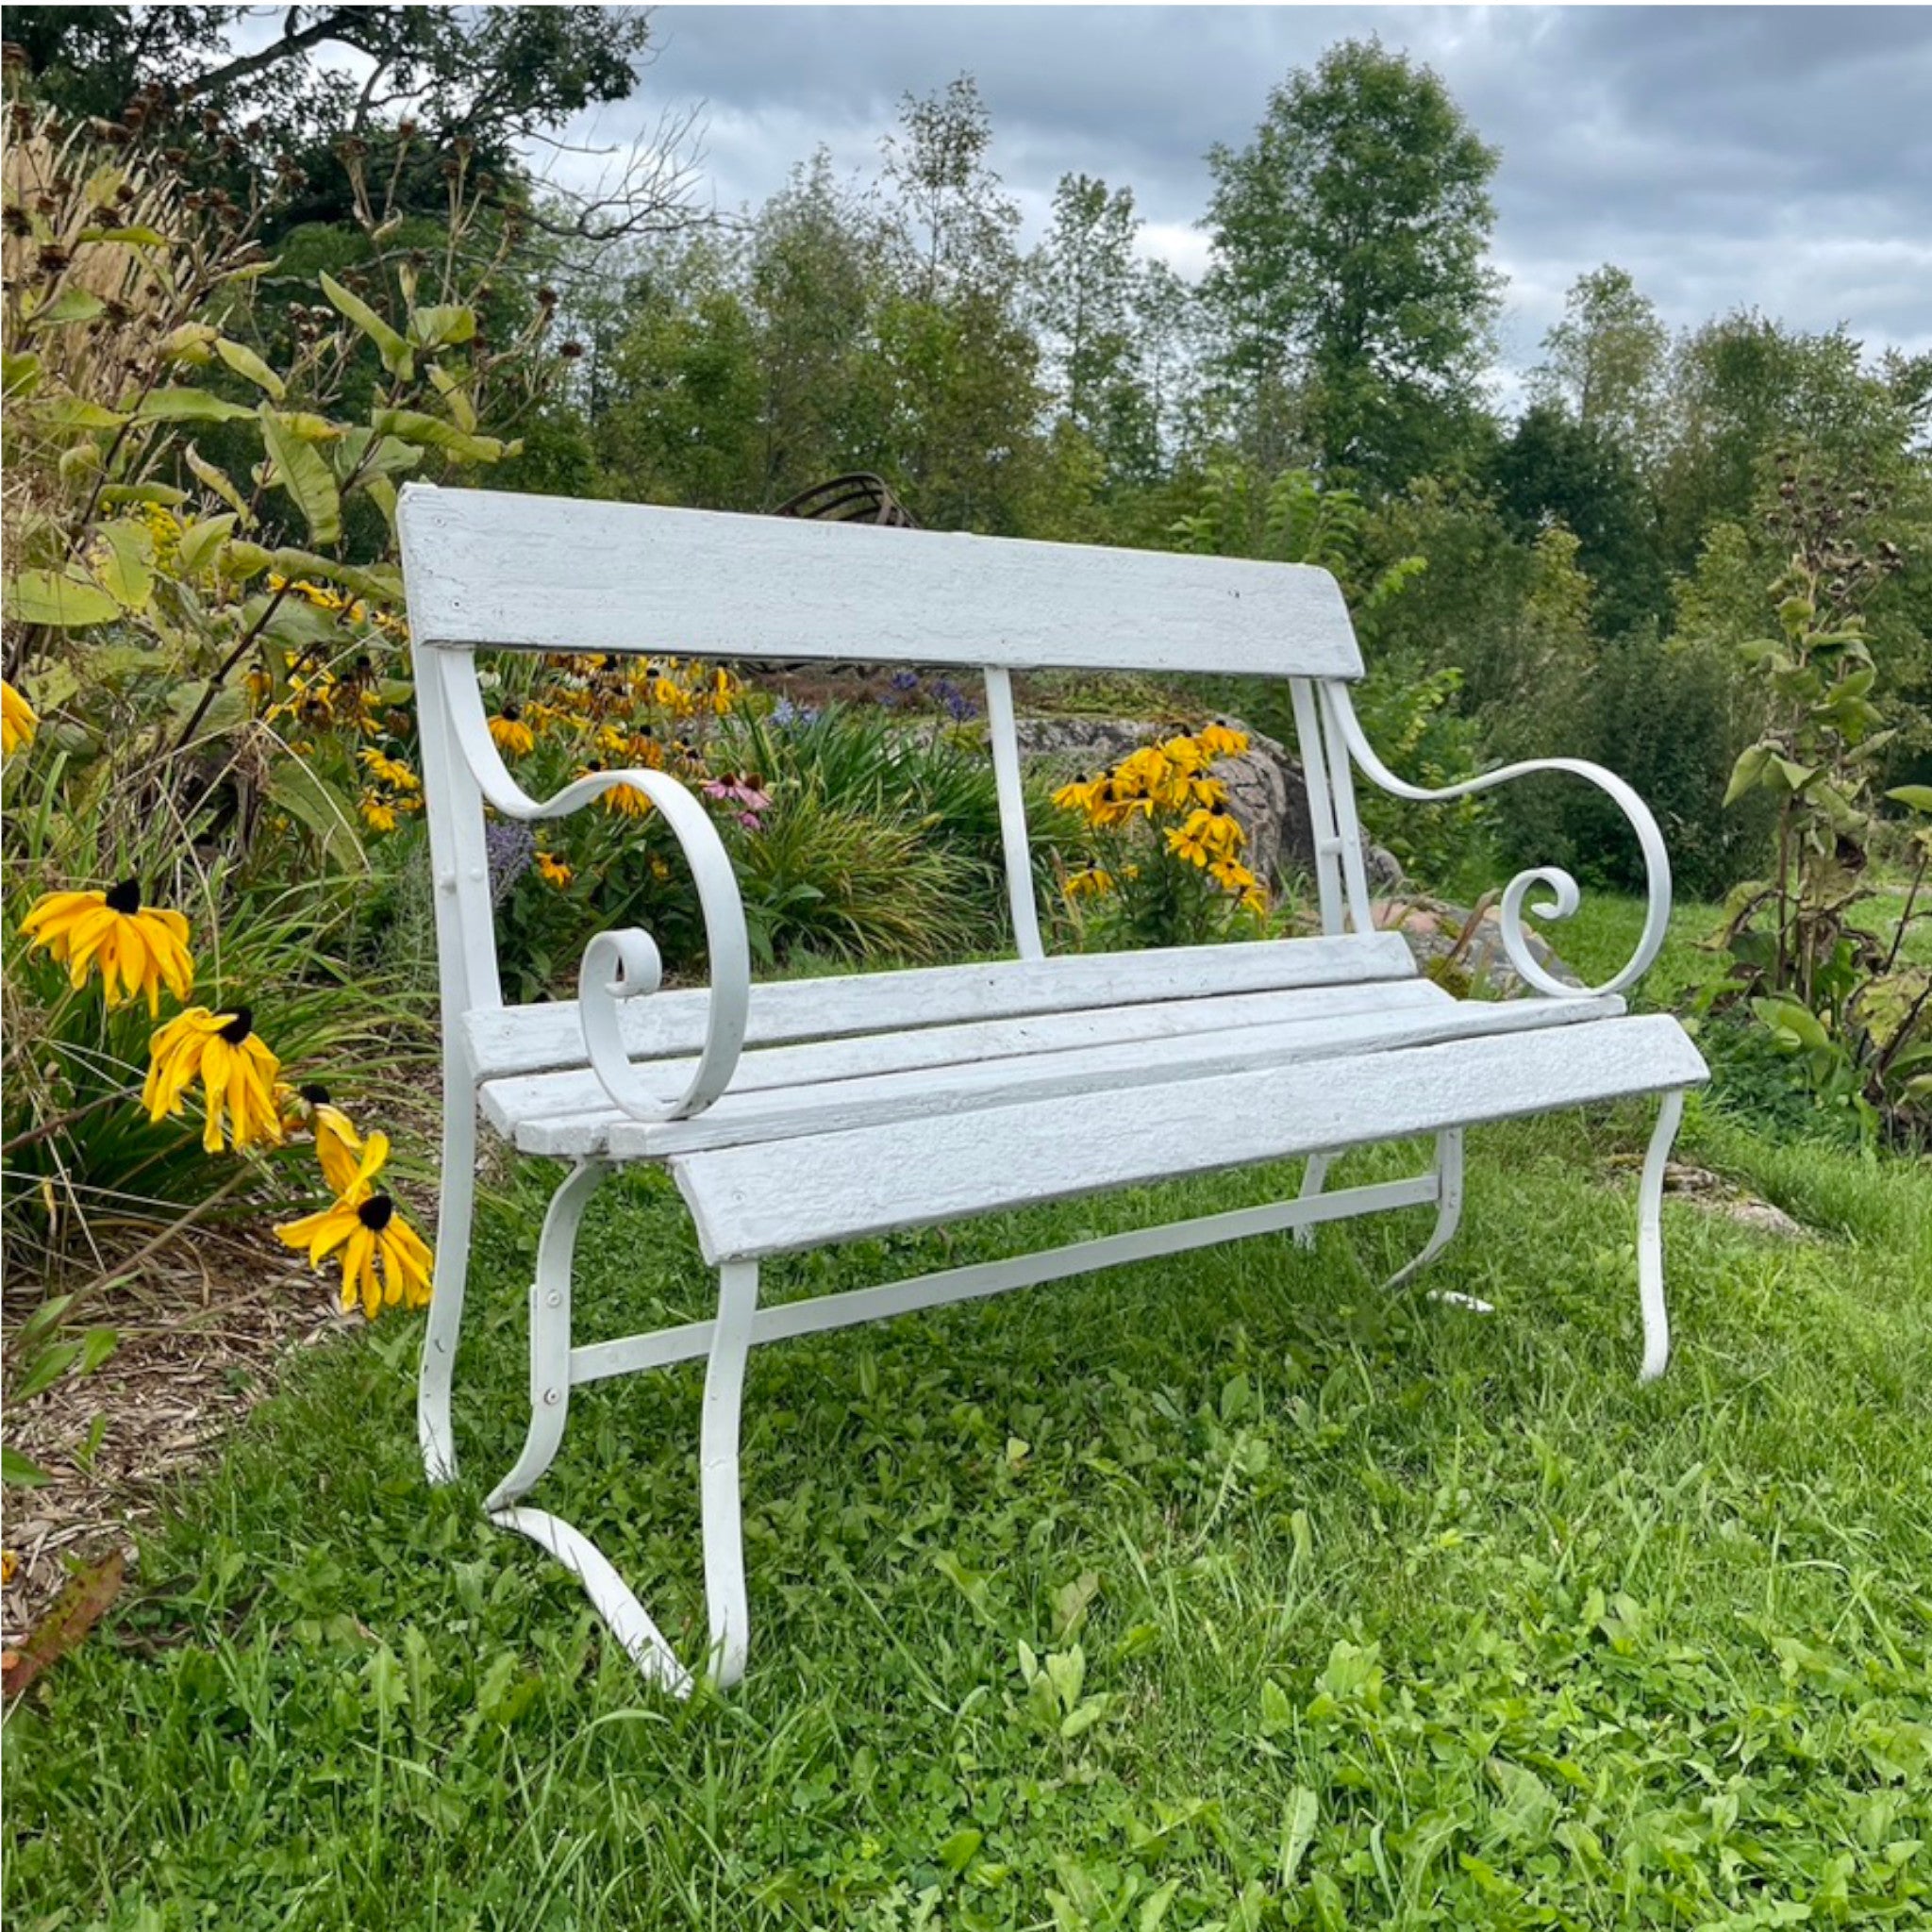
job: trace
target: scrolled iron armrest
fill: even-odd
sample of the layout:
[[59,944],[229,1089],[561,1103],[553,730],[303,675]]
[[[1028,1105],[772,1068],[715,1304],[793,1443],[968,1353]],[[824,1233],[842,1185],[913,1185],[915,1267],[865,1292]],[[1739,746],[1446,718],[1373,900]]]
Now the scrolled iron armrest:
[[[1541,967],[1530,951],[1524,924],[1524,909],[1542,919],[1560,920],[1573,915],[1580,902],[1579,887],[1568,871],[1555,867],[1533,867],[1516,874],[1505,889],[1498,911],[1503,944],[1512,966],[1524,982],[1550,996],[1574,998],[1622,992],[1635,983],[1654,961],[1665,937],[1671,904],[1671,873],[1663,837],[1648,806],[1625,781],[1597,764],[1569,758],[1528,760],[1501,767],[1440,790],[1415,786],[1389,772],[1369,744],[1345,688],[1331,687],[1324,693],[1331,721],[1362,775],[1392,795],[1418,802],[1444,802],[1477,793],[1531,774],[1567,773],[1596,786],[1618,806],[1635,831],[1646,863],[1647,907],[1645,924],[1633,956],[1619,973],[1593,988],[1567,985]],[[1550,899],[1524,907],[1531,891],[1548,888]]]
[[621,1002],[656,991],[662,981],[661,954],[652,938],[640,928],[606,929],[586,944],[578,976],[578,1011],[590,1061],[610,1098],[630,1116],[650,1123],[690,1118],[709,1106],[728,1086],[743,1044],[749,1006],[750,955],[742,905],[728,856],[709,813],[684,785],[664,772],[638,769],[594,772],[575,780],[543,801],[529,797],[509,774],[491,736],[475,675],[459,675],[453,657],[445,665],[444,692],[463,754],[488,803],[507,817],[527,822],[564,817],[618,786],[628,786],[647,796],[678,839],[697,887],[706,929],[711,981],[704,1045],[685,1092],[671,1103],[640,1082],[623,1041]]

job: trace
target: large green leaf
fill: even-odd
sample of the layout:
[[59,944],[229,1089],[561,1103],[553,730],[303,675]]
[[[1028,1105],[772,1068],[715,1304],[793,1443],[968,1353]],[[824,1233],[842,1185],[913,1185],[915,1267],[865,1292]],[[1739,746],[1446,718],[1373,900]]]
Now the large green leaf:
[[39,413],[41,420],[53,426],[68,430],[106,429],[118,427],[129,420],[128,415],[77,396],[64,395],[49,399]]
[[248,419],[255,411],[199,389],[180,387],[156,388],[141,400],[135,411],[136,420],[174,422],[223,422]]
[[4,581],[4,608],[6,615],[21,623],[64,628],[75,628],[109,621],[121,615],[121,608],[111,596],[89,580],[50,570],[28,570]]
[[291,757],[276,762],[266,789],[270,801],[315,833],[331,863],[342,871],[366,871],[367,862],[351,806],[306,762]]
[[297,548],[284,547],[274,552],[272,568],[286,577],[322,578],[341,585],[359,597],[388,605],[401,602],[403,588],[400,570],[391,565],[356,566]]
[[292,431],[277,413],[264,406],[260,414],[265,447],[274,464],[274,479],[294,501],[306,519],[312,542],[330,545],[340,541],[341,533],[341,502],[337,486],[325,460],[314,447]]
[[274,400],[280,401],[285,393],[285,382],[258,354],[244,345],[225,338],[219,338],[214,345],[217,354],[227,366],[266,391]]
[[1760,743],[1748,747],[1736,761],[1723,803],[1724,807],[1730,806],[1758,784],[1772,754],[1772,747]]
[[322,290],[332,306],[358,327],[375,344],[386,370],[402,381],[413,377],[413,354],[405,338],[368,305],[325,272],[319,276]]
[[1916,810],[1932,812],[1932,786],[1914,784],[1890,789],[1885,795],[1890,799],[1904,804]]
[[506,454],[506,444],[499,439],[470,434],[446,422],[419,411],[391,408],[376,411],[372,421],[378,433],[416,444],[434,447],[473,461],[494,462]]
[[95,559],[95,573],[102,588],[129,612],[144,609],[153,596],[153,536],[145,526],[130,519],[119,519],[102,525],[98,532],[105,552]]
[[409,316],[408,338],[413,344],[428,348],[458,344],[470,341],[475,335],[476,322],[475,311],[466,306],[441,305],[413,309]]
[[101,296],[75,286],[63,291],[49,303],[28,317],[29,325],[34,327],[59,326],[92,321],[105,313],[106,304]]
[[224,471],[202,457],[194,444],[189,443],[183,453],[190,470],[200,481],[231,508],[244,525],[252,522],[246,503],[236,485]]
[[184,576],[196,575],[212,558],[216,546],[231,535],[238,522],[237,513],[229,511],[192,522],[184,528],[178,545],[179,569]]

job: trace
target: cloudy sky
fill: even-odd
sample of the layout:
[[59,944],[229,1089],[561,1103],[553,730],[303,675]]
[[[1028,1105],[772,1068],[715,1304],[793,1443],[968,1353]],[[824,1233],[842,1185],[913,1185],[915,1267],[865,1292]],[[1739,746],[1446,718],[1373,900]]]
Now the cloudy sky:
[[1509,283],[1501,333],[1505,364],[1527,367],[1574,275],[1607,259],[1627,268],[1675,326],[1751,305],[1810,329],[1843,322],[1869,343],[1932,351],[1932,8],[758,7],[665,6],[653,11],[661,52],[634,100],[583,116],[572,138],[611,148],[643,139],[662,108],[704,102],[705,192],[725,209],[763,199],[821,142],[843,170],[871,174],[902,94],[937,92],[962,70],[974,74],[993,117],[995,163],[1037,235],[1058,177],[1080,170],[1132,188],[1147,225],[1143,245],[1192,276],[1206,261],[1207,149],[1249,138],[1273,84],[1340,38],[1373,33],[1437,69],[1485,140],[1501,147],[1494,251]]

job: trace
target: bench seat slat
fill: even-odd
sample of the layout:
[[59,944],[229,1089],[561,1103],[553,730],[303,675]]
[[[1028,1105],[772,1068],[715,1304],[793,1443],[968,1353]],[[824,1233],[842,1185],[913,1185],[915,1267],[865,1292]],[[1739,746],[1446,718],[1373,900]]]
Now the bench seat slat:
[[[1416,977],[1415,960],[1399,933],[1370,934],[991,962],[763,984],[752,988],[746,1044],[753,1047],[1121,1004],[1136,1004],[1310,986],[1384,982]],[[463,1020],[474,1074],[481,1080],[586,1064],[587,1057],[575,1001],[473,1011]],[[695,989],[658,992],[625,1003],[621,1024],[631,1058],[647,1060],[697,1053],[703,1042],[709,991]]]
[[1107,1095],[1077,1095],[674,1157],[668,1162],[692,1214],[705,1257],[712,1263],[743,1260],[1091,1192],[1701,1083],[1707,1075],[1695,1047],[1674,1019],[1663,1015],[1603,1019],[1536,1032],[1484,1037],[1206,1077],[1163,1088],[1158,1125],[1111,1132]]
[[1165,1110],[1171,1092],[1204,1078],[1466,1038],[1528,1031],[1614,1017],[1624,1010],[1620,997],[1597,1000],[1487,1003],[1452,1001],[1402,1013],[1358,1013],[1082,1049],[979,1065],[956,1065],[724,1099],[695,1119],[659,1124],[623,1119],[608,1128],[608,1146],[614,1158],[652,1158],[804,1135],[820,1136],[1067,1095],[1088,1094],[1103,1105],[1128,1091],[1163,1089],[1146,1104]]
[[[1151,1041],[1291,1021],[1311,1021],[1364,1012],[1410,1015],[1454,1004],[1451,994],[1430,980],[1419,979],[1373,985],[1294,989],[1153,1004],[1126,1005],[914,1029],[900,1033],[854,1035],[749,1051],[741,1058],[726,1093],[704,1117],[775,1089],[813,1087],[914,1070],[991,1062],[1137,1041]],[[602,1145],[602,1128],[628,1118],[608,1095],[595,1071],[581,1067],[486,1082],[479,1096],[486,1120],[525,1152],[555,1156],[590,1152]],[[695,1060],[680,1057],[641,1065],[638,1083],[669,1104],[685,1092]],[[568,1121],[568,1141],[554,1138]]]

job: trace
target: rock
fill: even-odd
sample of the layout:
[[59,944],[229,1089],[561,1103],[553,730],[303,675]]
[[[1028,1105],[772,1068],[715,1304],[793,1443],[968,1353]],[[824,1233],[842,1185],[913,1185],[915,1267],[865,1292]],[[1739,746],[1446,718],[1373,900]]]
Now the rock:
[[[1227,786],[1230,808],[1248,839],[1247,863],[1257,875],[1277,887],[1314,874],[1315,857],[1303,769],[1295,756],[1273,739],[1248,730],[1249,750],[1240,757],[1217,762],[1212,773]],[[1171,734],[1173,727],[1150,721],[1074,717],[1018,720],[1017,736],[1023,758],[1050,766],[1056,775],[1090,774],[1113,764],[1142,744]],[[1362,848],[1372,891],[1390,892],[1401,885],[1402,869],[1392,856],[1363,838]],[[1229,722],[1235,729],[1247,730],[1237,719]]]
[[1757,1232],[1781,1240],[1805,1239],[1807,1230],[1790,1216],[1768,1202],[1753,1197],[1711,1171],[1677,1162],[1669,1162],[1665,1172],[1665,1192],[1685,1199]]
[[[1497,911],[1493,905],[1473,909],[1437,899],[1413,895],[1378,899],[1373,908],[1374,923],[1379,930],[1400,930],[1424,971],[1459,995],[1479,992],[1491,997],[1509,998],[1535,994],[1517,974],[1504,947]],[[1536,933],[1526,933],[1530,955],[1544,971],[1566,985],[1579,987],[1584,983]]]

